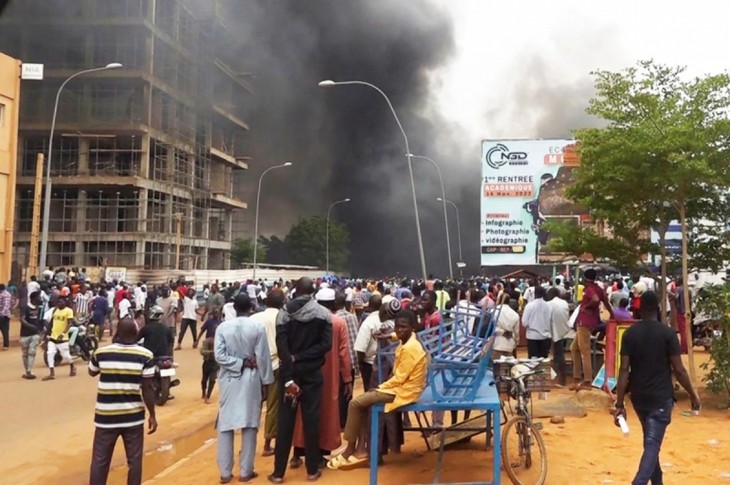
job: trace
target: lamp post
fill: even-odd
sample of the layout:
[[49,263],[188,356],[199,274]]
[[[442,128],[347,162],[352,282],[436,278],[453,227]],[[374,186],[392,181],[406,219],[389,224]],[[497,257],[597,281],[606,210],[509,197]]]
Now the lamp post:
[[41,249],[39,270],[42,271],[46,268],[48,247],[50,209],[52,188],[51,173],[53,142],[58,106],[61,93],[68,82],[77,77],[86,74],[101,71],[120,68],[123,67],[121,63],[110,63],[103,67],[94,68],[80,71],[67,78],[61,85],[58,90],[56,95],[53,114],[49,141],[49,145],[46,169],[45,191],[41,240]]
[[384,98],[387,103],[404,139],[407,157],[413,201],[416,224],[417,237],[419,246],[420,260],[424,281],[428,280],[425,261],[425,256],[421,232],[413,173],[411,157],[408,140],[407,136],[397,115],[387,95],[378,87],[370,83],[362,81],[347,81],[337,82],[330,80],[324,80],[319,83],[319,87],[332,87],[340,85],[362,85],[375,90]]
[[253,264],[253,279],[255,280],[256,276],[257,262],[258,230],[259,218],[259,209],[261,192],[262,182],[265,175],[269,172],[275,169],[288,167],[292,165],[292,161],[288,161],[282,164],[270,167],[264,171],[261,175],[259,179],[258,186],[256,203],[255,224],[254,245]]
[[332,208],[337,204],[350,202],[350,198],[340,200],[336,201],[331,204],[328,209],[326,223],[326,274],[329,275],[329,229],[330,213]]
[[463,263],[462,248],[461,238],[460,223],[460,219],[458,207],[454,202],[441,198],[436,198],[436,200],[440,202],[444,201],[454,207],[456,212],[457,228],[458,239],[459,255],[459,263]]
[[429,161],[435,166],[439,177],[441,187],[442,197],[439,199],[443,200],[443,207],[446,236],[448,258],[449,270],[449,276],[453,281],[453,267],[451,251],[449,230],[446,203],[444,183],[441,171],[439,165],[432,159],[426,156],[414,155],[409,155],[413,158]]

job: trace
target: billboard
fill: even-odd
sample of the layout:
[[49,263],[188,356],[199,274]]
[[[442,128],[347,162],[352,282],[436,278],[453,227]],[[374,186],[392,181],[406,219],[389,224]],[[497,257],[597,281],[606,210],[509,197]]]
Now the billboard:
[[481,266],[539,264],[540,247],[546,244],[549,236],[543,225],[548,218],[570,218],[581,224],[587,212],[565,197],[565,188],[572,183],[572,169],[580,164],[573,139],[536,139],[532,140],[483,140],[482,145],[481,162],[483,170],[481,201]]

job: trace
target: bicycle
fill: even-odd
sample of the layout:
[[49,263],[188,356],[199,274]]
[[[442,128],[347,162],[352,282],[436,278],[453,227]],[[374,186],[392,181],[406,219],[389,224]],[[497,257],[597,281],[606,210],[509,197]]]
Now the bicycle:
[[530,391],[525,381],[531,376],[544,373],[543,369],[536,368],[543,362],[540,360],[499,363],[509,365],[509,375],[503,375],[498,378],[502,381],[509,383],[509,396],[517,402],[513,417],[506,424],[502,432],[501,445],[501,452],[503,465],[512,483],[516,485],[544,485],[547,474],[547,457],[545,444],[539,430],[535,427],[527,406],[530,400]]

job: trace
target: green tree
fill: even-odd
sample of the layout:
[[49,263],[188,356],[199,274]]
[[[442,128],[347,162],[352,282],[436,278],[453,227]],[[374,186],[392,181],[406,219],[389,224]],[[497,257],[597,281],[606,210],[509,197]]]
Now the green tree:
[[[576,182],[568,191],[569,196],[592,211],[593,216],[605,222],[615,234],[624,235],[654,227],[658,229],[663,240],[668,222],[676,215],[682,226],[682,273],[686,282],[688,270],[688,228],[692,221],[706,220],[724,222],[728,214],[713,212],[712,208],[720,206],[727,190],[730,160],[727,154],[730,142],[730,122],[726,116],[730,107],[730,78],[727,74],[711,75],[688,79],[684,68],[663,66],[652,61],[646,61],[620,72],[598,71],[593,73],[596,79],[596,95],[590,102],[587,112],[605,121],[604,127],[577,130],[581,166],[574,171]],[[690,349],[690,371],[693,382],[695,378],[693,354]],[[687,304],[686,321],[690,321],[690,308]],[[689,301],[688,288],[685,284],[685,300]]]
[[[317,216],[300,219],[290,230],[285,239],[285,243],[294,264],[311,265],[324,269],[327,261],[326,252],[326,242],[327,222],[325,218]],[[349,231],[345,225],[331,218],[329,225],[329,263],[330,271],[344,271],[347,267],[349,256]]]
[[267,262],[274,264],[286,264],[291,262],[291,257],[284,241],[274,234],[268,238],[264,236],[260,236],[259,241],[259,248],[264,247],[267,257]]
[[[239,238],[235,240],[234,239],[231,250],[231,261],[233,265],[237,267],[244,263],[253,263],[253,241],[249,238]],[[261,239],[259,239],[259,244],[257,250],[257,264],[260,263],[266,262],[266,247],[261,244]]]

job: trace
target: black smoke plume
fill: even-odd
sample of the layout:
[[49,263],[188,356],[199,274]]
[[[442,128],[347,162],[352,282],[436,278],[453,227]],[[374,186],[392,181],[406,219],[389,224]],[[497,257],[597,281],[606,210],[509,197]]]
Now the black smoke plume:
[[[437,139],[444,123],[431,113],[429,72],[441,66],[453,51],[453,28],[450,17],[432,2],[379,0],[343,2],[338,0],[244,2],[241,7],[243,34],[242,62],[254,75],[255,94],[251,100],[251,152],[255,159],[245,176],[249,206],[254,207],[258,177],[265,167],[290,159],[296,164],[290,170],[267,174],[262,191],[260,233],[283,235],[298,217],[325,213],[330,202],[350,196],[353,202],[337,206],[332,215],[348,224],[351,235],[351,269],[354,274],[373,276],[403,274],[420,275],[420,269],[412,199],[403,139],[384,100],[373,90],[360,86],[345,86],[326,89],[318,87],[319,80],[362,80],[375,84],[388,94],[405,128],[412,152],[438,158]],[[428,271],[444,275],[447,271],[443,214],[434,197],[441,195],[434,167],[413,160]],[[456,261],[456,229],[453,225],[452,246]],[[445,178],[451,170],[449,164],[441,160]],[[473,197],[479,196],[475,185]]]

